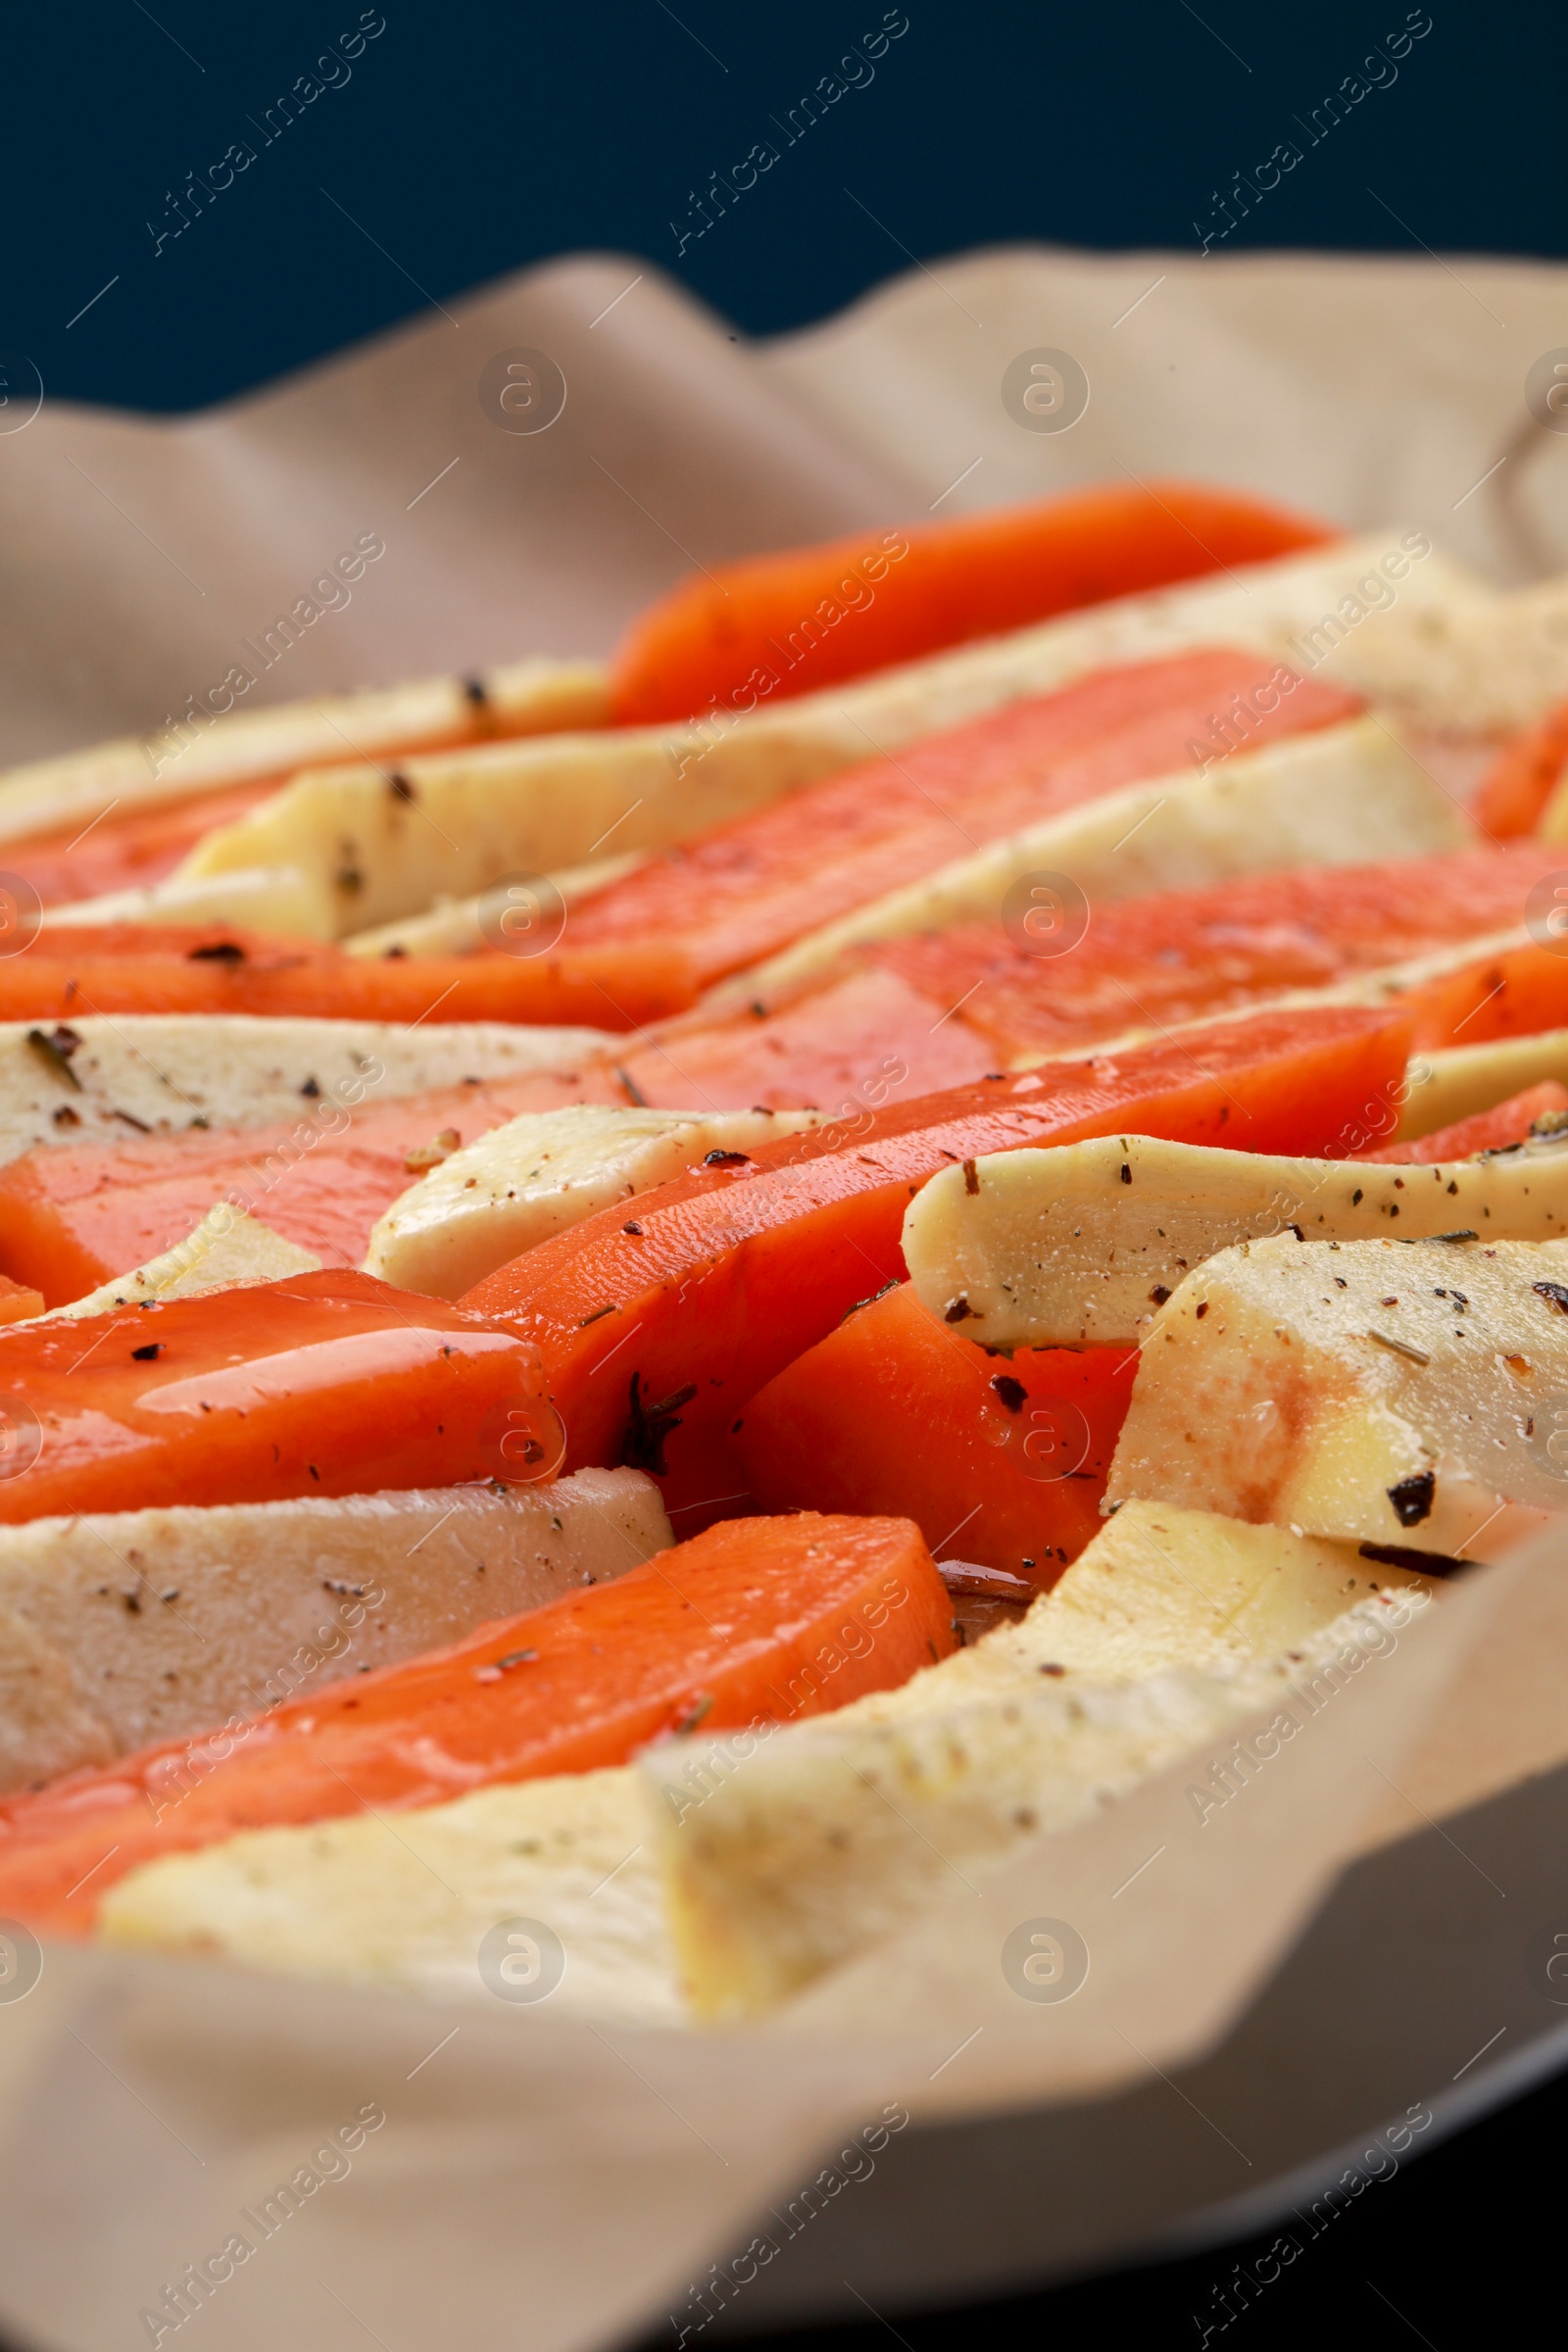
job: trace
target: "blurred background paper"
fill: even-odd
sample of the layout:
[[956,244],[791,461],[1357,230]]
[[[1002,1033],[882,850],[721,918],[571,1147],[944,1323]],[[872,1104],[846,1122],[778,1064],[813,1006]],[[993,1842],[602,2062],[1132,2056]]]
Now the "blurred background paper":
[[[230,405],[170,421],[11,396],[0,422],[0,763],[154,729],[243,662],[258,678],[240,708],[541,654],[606,653],[639,605],[695,566],[887,520],[917,520],[1121,475],[1179,473],[1239,485],[1357,528],[1419,522],[1446,552],[1506,582],[1568,566],[1568,440],[1536,424],[1523,403],[1527,371],[1562,336],[1568,270],[1544,264],[1239,254],[1097,256],[1029,247],[975,255],[904,274],[827,323],[770,341],[747,342],[647,262],[592,256],[527,270]],[[1003,404],[1003,376],[1020,354],[1065,349],[1089,378],[1089,408],[1068,430],[1036,431]],[[565,380],[564,409],[543,431],[519,432],[500,406],[493,364],[517,351],[543,353]],[[266,669],[249,652],[363,534],[382,542],[345,605],[318,612]]]

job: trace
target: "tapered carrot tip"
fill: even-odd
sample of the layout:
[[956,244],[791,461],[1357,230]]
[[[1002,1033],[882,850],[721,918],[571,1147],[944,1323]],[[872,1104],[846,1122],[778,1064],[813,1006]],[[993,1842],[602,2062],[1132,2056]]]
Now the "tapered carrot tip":
[[1367,1150],[1354,1156],[1371,1162],[1425,1165],[1467,1158],[1481,1152],[1506,1149],[1525,1142],[1537,1121],[1568,1112],[1568,1089],[1548,1078],[1491,1107],[1414,1140]]
[[619,1764],[657,1740],[785,1723],[899,1684],[955,1647],[951,1604],[919,1530],[906,1519],[803,1515],[725,1522],[605,1584],[483,1629],[458,1644],[253,1717],[236,1716],[202,1738],[167,1742],[105,1770],[79,1773],[0,1808],[0,1914],[43,1934],[86,1935],[104,1891],[138,1863],[210,1844],[242,1829],[319,1821],[368,1808],[395,1810],[437,1803],[485,1785]]
[[1324,543],[1336,534],[1319,522],[1221,487],[1161,480],[1099,485],[1034,503],[758,557],[680,583],[636,618],[615,656],[612,693],[614,717],[621,723],[656,723],[714,709],[739,713],[971,639],[1018,628],[1057,613]]
[[1536,832],[1563,777],[1568,761],[1568,703],[1553,709],[1537,726],[1526,730],[1505,743],[1483,778],[1474,802],[1474,816],[1484,832],[1500,839]]

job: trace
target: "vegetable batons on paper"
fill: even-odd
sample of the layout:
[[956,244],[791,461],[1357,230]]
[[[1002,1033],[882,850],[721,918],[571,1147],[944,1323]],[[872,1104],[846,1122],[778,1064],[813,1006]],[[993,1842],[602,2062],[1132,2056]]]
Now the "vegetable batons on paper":
[[1206,1515],[1149,1506],[1122,1532],[1114,1521],[1020,1623],[823,1725],[794,1725],[759,1741],[702,1740],[643,1759],[679,1956],[698,2014],[730,2019],[761,2011],[921,1916],[953,1884],[1092,1815],[1099,1807],[1264,1708],[1309,1722],[1314,1676],[1340,1688],[1371,1658],[1386,1654],[1428,1594],[1423,1580],[1366,1564],[1351,1547],[1303,1542],[1274,1529],[1233,1531]]
[[[728,1782],[781,1757],[785,1769],[762,1789],[762,1812],[789,1801],[794,1739],[786,1724],[713,1744],[700,1735],[676,1743],[656,1779],[635,1765],[496,1788],[390,1820],[372,1816],[248,1834],[133,1871],[106,1899],[100,1931],[116,1943],[221,1954],[237,1962],[352,1982],[397,1983],[451,1996],[491,1997],[482,1970],[486,1936],[504,1941],[497,1924],[519,1917],[549,1922],[561,1947],[557,2006],[672,2024],[688,2017],[657,1855],[664,1847],[689,1936],[709,1951],[708,1914],[730,1915]],[[929,1721],[950,1728],[957,1709],[1029,1700],[1043,1688],[1091,1694],[1085,1736],[1042,1756],[1043,1771],[1064,1776],[1048,1800],[1059,1809],[1094,1801],[1105,1764],[1101,1687],[1192,1669],[1223,1677],[1312,1642],[1348,1610],[1347,1672],[1391,1642],[1402,1617],[1426,1598],[1421,1579],[1363,1561],[1355,1550],[1161,1506],[1130,1505],[1108,1524],[1052,1595],[1022,1618],[894,1688],[850,1701],[832,1720],[853,1750],[867,1727]],[[838,1843],[829,1836],[812,1857],[802,1905],[826,1898],[808,1970],[862,1938],[891,1905],[923,1897],[917,1877],[888,1893],[865,1882],[858,1845]],[[716,1961],[702,1960],[698,1987],[705,2006],[721,2009],[784,1967],[745,1959],[750,1932],[796,1944],[788,1897],[766,1917],[743,1849],[733,1893],[743,1926],[719,1925]],[[1155,1736],[1125,1696],[1107,1702],[1123,1742],[1114,1768],[1125,1775],[1193,1730],[1193,1715],[1167,1706]],[[718,1805],[719,1838],[690,1875],[683,1860],[710,1797]],[[993,1827],[1019,1841],[1030,1827],[1017,1819]]]

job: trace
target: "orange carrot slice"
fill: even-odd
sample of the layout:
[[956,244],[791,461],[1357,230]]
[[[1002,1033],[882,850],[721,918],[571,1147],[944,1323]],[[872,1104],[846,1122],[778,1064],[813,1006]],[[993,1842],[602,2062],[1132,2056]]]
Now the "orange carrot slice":
[[863,1305],[753,1396],[730,1433],[756,1501],[765,1511],[799,1508],[879,1511],[898,1507],[916,1520],[934,1550],[1050,1586],[1101,1528],[1100,1505],[1137,1367],[1137,1348],[1019,1349],[1005,1360],[939,1323],[902,1284]]
[[38,1291],[15,1282],[8,1277],[0,1276],[0,1325],[7,1325],[27,1319],[44,1311],[45,1300]]
[[491,1020],[626,1029],[691,1005],[697,990],[688,960],[675,945],[657,941],[614,949],[561,949],[546,956],[519,957],[498,951],[464,956],[361,958],[314,942],[263,938],[222,927],[118,926],[43,928],[26,950],[0,960],[0,1020],[68,1021],[87,1013],[235,1013],[446,1024]]
[[1362,708],[1355,698],[1304,679],[1253,652],[1207,647],[1168,659],[1099,672],[1055,693],[1025,700],[820,782],[653,861],[574,911],[569,936],[576,949],[680,940],[705,985],[779,951],[805,933],[1024,826],[1071,809],[1135,781],[1193,769],[1193,744],[1209,740],[1217,717],[1242,718],[1246,748],[1343,721]]
[[1484,776],[1473,806],[1476,819],[1483,829],[1497,838],[1534,833],[1568,764],[1568,704],[1562,704],[1535,727],[1520,734],[1503,747]]
[[763,698],[796,695],[972,639],[1017,628],[1069,610],[1328,542],[1338,534],[1320,523],[1226,490],[1159,479],[1151,485],[1107,484],[1016,508],[994,510],[913,529],[866,532],[832,543],[750,559],[678,585],[634,621],[615,657],[612,709],[620,723],[651,723],[688,716],[709,708],[748,710]]
[[1552,1112],[1568,1111],[1568,1088],[1548,1079],[1519,1093],[1500,1103],[1418,1139],[1359,1152],[1356,1157],[1376,1163],[1427,1165],[1458,1159],[1520,1143],[1527,1138],[1535,1121]]
[[1096,907],[1083,942],[1068,955],[1038,958],[1004,936],[999,925],[966,925],[945,933],[888,941],[864,951],[864,957],[944,1007],[966,996],[961,1016],[1005,1047],[1050,1050],[1143,1025],[1193,1019],[1269,994],[1323,985],[1353,971],[1389,965],[1436,948],[1522,925],[1530,888],[1560,855],[1536,842],[1352,866],[1301,868]]
[[626,1102],[627,1096],[610,1068],[476,1080],[391,1102],[365,1101],[365,1089],[302,1103],[297,1121],[265,1129],[193,1131],[166,1137],[41,1147],[0,1169],[0,1256],[12,1278],[33,1285],[50,1306],[65,1304],[179,1244],[220,1199],[255,1214],[327,1265],[358,1266],[377,1218],[414,1183],[428,1152],[443,1154],[525,1110],[587,1100]]
[[1342,1007],[1258,1016],[1120,1054],[1112,1062],[1057,1065],[841,1121],[758,1151],[744,1167],[700,1168],[619,1209],[608,1210],[540,1245],[473,1289],[464,1303],[511,1321],[538,1343],[566,1431],[569,1466],[629,1462],[669,1478],[665,1497],[691,1524],[746,1490],[727,1436],[746,1399],[834,1328],[849,1307],[905,1271],[899,1238],[906,1201],[937,1169],[991,1152],[1132,1130],[1268,1152],[1345,1153],[1362,1103],[1402,1080],[1408,1031],[1401,1014]]
[[0,1806],[0,1913],[56,1935],[87,1934],[103,1891],[137,1863],[214,1842],[240,1830],[438,1803],[483,1786],[622,1763],[653,1740],[700,1725],[710,1733],[806,1717],[896,1684],[953,1649],[952,1607],[918,1531],[907,1519],[803,1516],[721,1525],[609,1583],[483,1629],[453,1646],[252,1717],[235,1717],[203,1740],[174,1741]]
[[11,1328],[0,1335],[0,1422],[8,1436],[0,1480],[0,1522],[177,1503],[220,1503],[441,1485],[511,1474],[517,1445],[505,1446],[531,1413],[540,1423],[532,1438],[544,1461],[556,1426],[541,1403],[537,1356],[516,1332],[488,1318],[403,1293],[361,1273],[320,1273],[78,1319]]

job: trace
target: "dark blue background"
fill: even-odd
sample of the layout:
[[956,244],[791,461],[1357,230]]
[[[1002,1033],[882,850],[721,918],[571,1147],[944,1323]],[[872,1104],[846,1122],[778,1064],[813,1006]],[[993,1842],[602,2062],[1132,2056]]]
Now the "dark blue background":
[[[770,127],[883,18],[883,0],[798,0],[786,9],[694,0],[618,0],[609,7],[434,7],[429,0],[384,0],[385,33],[269,148],[248,127],[360,15],[360,0],[273,0],[265,10],[160,0],[93,0],[83,9],[8,10],[0,47],[8,229],[0,348],[31,355],[51,394],[178,411],[232,394],[525,262],[591,247],[654,259],[748,332],[770,333],[827,314],[910,262],[1004,239],[1195,248],[1216,191],[1258,163],[1406,17],[1405,0],[1247,10],[1233,0],[1109,8],[906,3],[910,29],[707,237],[676,255],[691,191],[775,134]],[[1568,35],[1563,17],[1430,0],[1434,27],[1228,243],[1557,255],[1567,251],[1560,119]],[[166,220],[170,193],[245,138],[258,160],[156,261],[147,222]],[[67,322],[117,273],[120,281],[68,330]]]

